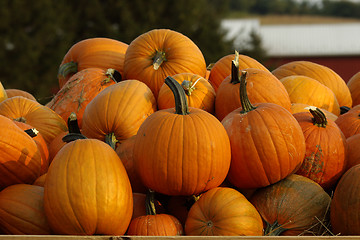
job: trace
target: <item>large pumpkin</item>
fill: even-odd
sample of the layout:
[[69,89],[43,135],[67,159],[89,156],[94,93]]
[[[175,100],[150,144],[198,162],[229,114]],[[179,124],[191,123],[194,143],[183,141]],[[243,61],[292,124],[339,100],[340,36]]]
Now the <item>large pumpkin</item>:
[[26,184],[16,184],[3,189],[0,193],[0,230],[6,234],[23,235],[50,235],[51,231],[46,218],[43,205],[44,189],[43,187]]
[[330,196],[325,192],[323,188],[313,181],[305,177],[294,174],[272,185],[257,190],[251,197],[250,202],[256,207],[263,219],[266,225],[264,234],[269,236],[284,235],[297,235],[301,234],[306,235],[320,235],[317,231],[323,228],[321,224],[326,224],[329,220],[327,215],[331,200]]
[[350,92],[344,80],[335,72],[331,69],[323,65],[308,61],[294,61],[287,63],[280,66],[271,72],[279,79],[289,76],[294,75],[302,75],[307,76],[316,80],[323,84],[332,90],[334,93],[340,106],[352,107],[352,100]]
[[128,45],[127,44],[117,40],[108,38],[100,38],[89,38],[78,42],[71,46],[71,47],[65,55],[59,67],[58,74],[59,87],[61,88],[69,79],[73,75],[79,71],[88,68],[96,67],[105,70],[110,68],[114,69],[123,74],[124,61],[125,53],[127,49]]
[[185,223],[185,231],[186,235],[218,236],[259,236],[263,235],[263,222],[257,210],[241,193],[234,189],[225,187],[218,187],[209,190],[201,195],[199,199],[192,205]]
[[167,29],[154,29],[140,35],[130,43],[125,55],[124,68],[124,79],[136,79],[145,83],[152,91],[157,100],[158,93],[166,77],[185,72],[196,74],[202,77],[206,77],[206,65],[204,57],[197,45],[190,39],[186,36],[178,32]]
[[303,161],[305,153],[305,140],[301,128],[296,120],[290,112],[284,108],[274,103],[260,103],[253,106],[247,96],[246,83],[246,71],[243,69],[240,86],[240,96],[241,106],[230,113],[221,121],[229,136],[231,147],[231,164],[227,179],[234,185],[239,188],[253,188],[264,187],[279,181],[293,173],[299,168]]
[[230,144],[228,136],[225,130],[221,124],[214,116],[207,112],[197,108],[188,108],[184,91],[178,82],[171,77],[167,77],[165,81],[174,93],[176,109],[168,109],[160,110],[152,114],[142,123],[136,136],[134,148],[134,154],[135,166],[145,186],[152,189],[157,192],[169,195],[190,195],[199,193],[218,186],[223,182],[227,174],[230,163]]
[[360,147],[359,149],[360,143],[360,134],[356,134],[352,136],[347,138],[346,141],[347,148],[346,169],[347,170],[354,166],[358,164],[360,164]]
[[67,144],[60,150],[53,160],[46,177],[44,188],[44,203],[45,213],[52,231],[56,234],[85,235],[103,234],[106,235],[121,235],[125,233],[131,219],[133,204],[131,186],[125,169],[121,161],[114,150],[108,144],[96,139],[78,139]]

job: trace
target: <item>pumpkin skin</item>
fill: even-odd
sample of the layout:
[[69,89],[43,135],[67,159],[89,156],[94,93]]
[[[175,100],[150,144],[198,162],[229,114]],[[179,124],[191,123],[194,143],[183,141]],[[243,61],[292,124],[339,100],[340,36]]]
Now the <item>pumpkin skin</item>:
[[16,184],[3,189],[0,193],[0,228],[5,234],[22,235],[50,235],[51,231],[48,225],[43,206],[44,188],[39,186],[24,184]]
[[37,102],[21,96],[15,96],[4,101],[0,103],[0,114],[5,116],[13,120],[23,122],[28,124],[37,129],[41,134],[48,145],[56,135],[67,130],[66,122],[55,112],[48,107],[44,106]]
[[347,83],[347,87],[348,87],[351,94],[352,101],[353,106],[359,105],[360,103],[360,90],[359,92],[360,86],[360,72],[357,73],[351,77]]
[[37,145],[31,137],[16,125],[13,121],[6,117],[0,115],[0,153],[0,190],[8,186],[20,183],[32,184],[40,175],[41,167],[41,156]]
[[83,40],[76,43],[72,46],[65,55],[59,67],[58,78],[59,83],[59,87],[62,88],[72,75],[84,69],[93,67],[100,68],[104,70],[111,68],[117,70],[121,74],[123,74],[124,63],[125,53],[127,49],[128,45],[127,44],[117,40],[108,38],[90,38]]
[[331,69],[327,67],[313,62],[307,61],[293,61],[282,65],[272,71],[273,74],[279,79],[289,76],[294,75],[303,75],[315,79],[329,88],[333,91],[337,99],[339,106],[343,106],[352,107],[352,100],[350,92],[344,80],[335,72]]
[[234,189],[225,187],[218,187],[209,190],[201,195],[199,199],[191,207],[185,223],[185,231],[186,235],[218,236],[259,236],[263,235],[263,223],[260,215],[256,209],[241,193]]
[[32,185],[36,185],[39,186],[44,187],[45,184],[46,174],[45,172],[44,174],[40,176],[36,179]]
[[111,69],[105,70],[98,68],[88,68],[80,71],[73,75],[56,94],[53,99],[46,105],[57,113],[66,121],[72,112],[76,113],[80,129],[82,126],[82,117],[85,109],[88,103],[100,92],[107,87],[116,83]]
[[346,167],[346,140],[343,134],[335,122],[329,119],[318,109],[314,108],[310,109],[311,113],[298,113],[294,114],[295,119],[297,120],[304,134],[306,146],[306,151],[304,160],[300,168],[296,173],[311,179],[317,183],[325,189],[328,189],[334,185],[344,172]]
[[290,97],[291,103],[303,103],[322,108],[336,115],[340,115],[340,107],[333,91],[329,88],[322,84],[318,81],[306,76],[296,75],[285,77],[280,80],[285,87]]
[[3,86],[0,80],[0,102],[2,102],[4,100],[8,98],[6,91]]
[[[202,77],[206,77],[206,65],[204,57],[201,51],[195,43],[185,35],[175,31],[167,29],[154,29],[140,35],[130,43],[125,55],[124,66],[124,79],[136,79],[146,84],[152,91],[157,100],[159,90],[163,84],[166,77],[185,72],[196,74]],[[160,61],[160,65],[155,62],[158,55]]]
[[[225,56],[224,56],[217,61],[212,67],[210,71],[209,77],[209,81],[213,87],[216,92],[221,83],[225,78],[231,74],[231,63],[233,59],[234,61],[235,55],[236,54],[230,54]],[[254,68],[262,70],[270,72],[269,71],[269,70],[255,59],[245,55],[239,54],[239,70],[241,70],[249,68]]]
[[258,190],[253,194],[250,200],[262,217],[267,227],[264,234],[270,236],[283,235],[294,236],[303,233],[307,230],[311,229],[315,224],[319,224],[319,220],[323,221],[324,223],[328,220],[327,211],[331,201],[330,196],[325,192],[323,188],[313,181],[305,177],[295,174],[293,174],[288,177],[274,184]]
[[333,198],[331,204],[330,213],[330,217],[333,234],[341,234],[341,236],[350,235],[360,235],[360,226],[358,220],[360,211],[359,207],[360,205],[359,201],[360,197],[360,182],[359,178],[360,174],[360,165],[358,164],[349,169],[341,178],[336,187]]
[[347,151],[347,152],[346,171],[350,169],[352,167],[358,164],[360,164],[360,150],[358,146],[359,146],[360,142],[360,134],[356,134],[346,139]]
[[274,103],[260,103],[253,106],[250,102],[247,96],[245,71],[243,69],[240,86],[240,98],[242,107],[236,109],[227,115],[221,122],[226,130],[230,139],[231,151],[231,166],[227,178],[232,184],[238,188],[244,189],[264,187],[279,181],[293,173],[299,168],[303,161],[305,153],[305,140],[301,128],[296,120],[290,112],[284,108]]
[[349,110],[349,111],[339,116],[335,122],[339,127],[342,131],[345,137],[347,138],[359,133],[360,133],[360,105],[357,105]]
[[51,228],[55,234],[84,235],[104,234],[105,235],[120,235],[124,234],[129,224],[131,218],[133,206],[133,202],[131,186],[125,169],[116,153],[110,146],[103,142],[96,139],[79,139],[65,145],[58,153],[53,160],[49,168],[46,178],[44,189],[44,207],[47,219]]
[[49,163],[50,165],[52,161],[55,156],[59,151],[66,143],[61,139],[68,134],[68,131],[65,132],[62,132],[60,133],[56,136],[54,138],[50,143],[48,146],[49,154]]
[[219,121],[212,115],[207,112],[197,108],[187,108],[185,93],[181,86],[173,78],[169,77],[164,81],[170,84],[177,88],[178,93],[183,97],[181,102],[175,96],[176,109],[169,109],[159,110],[151,115],[142,123],[136,136],[134,148],[134,157],[136,170],[141,178],[144,185],[156,192],[168,195],[188,195],[197,194],[220,185],[224,180],[227,174],[230,164],[230,144],[228,136],[225,130]]
[[[181,73],[172,76],[175,80],[179,82],[184,87],[189,107],[199,108],[212,114],[214,114],[215,100],[215,92],[213,88],[209,82],[204,78],[198,75],[189,73]],[[157,100],[158,108],[159,110],[164,109],[171,108],[175,107],[175,102],[173,94],[169,87],[165,84],[163,84],[159,91],[159,95]]]
[[10,98],[16,96],[22,96],[32,100],[36,101],[36,99],[33,95],[28,92],[18,89],[5,89],[6,93],[9,99]]
[[[311,107],[311,105],[302,103],[292,103],[291,106],[291,111],[293,114],[301,112],[309,112],[309,107]],[[330,120],[335,121],[338,117],[338,116],[322,108],[319,108],[326,116],[327,119],[332,119]]]
[[146,118],[156,111],[156,101],[150,89],[143,83],[137,80],[124,80],[108,87],[98,94],[87,106],[84,112],[83,117],[82,133],[89,138],[94,138],[104,141],[106,136],[113,133],[118,141],[120,142],[136,134],[140,126]]

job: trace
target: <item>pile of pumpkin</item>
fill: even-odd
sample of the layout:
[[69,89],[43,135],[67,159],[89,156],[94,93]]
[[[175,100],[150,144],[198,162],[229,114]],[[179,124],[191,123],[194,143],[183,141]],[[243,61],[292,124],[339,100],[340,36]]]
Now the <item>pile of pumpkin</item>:
[[360,234],[360,159],[359,145],[360,141],[360,72],[347,82],[331,69],[313,62],[295,61],[281,66],[271,72],[256,60],[236,52],[223,57],[207,69],[201,50],[189,38],[178,32],[166,29],[154,29],[139,36],[128,45],[117,40],[105,38],[91,38],[76,43],[68,51],[60,64],[58,78],[60,89],[48,104],[42,105],[29,93],[19,89],[0,88],[0,234],[130,235],[353,235]]

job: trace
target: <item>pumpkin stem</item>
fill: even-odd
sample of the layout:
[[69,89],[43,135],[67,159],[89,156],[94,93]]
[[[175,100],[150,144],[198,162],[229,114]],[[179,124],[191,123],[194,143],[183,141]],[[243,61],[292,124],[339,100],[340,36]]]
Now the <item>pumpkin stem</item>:
[[111,147],[115,150],[116,148],[116,144],[118,141],[116,138],[115,134],[114,133],[110,133],[106,135],[105,138],[105,142]]
[[29,136],[33,138],[37,136],[39,133],[40,132],[36,129],[34,128],[30,128],[32,129],[27,129],[23,131],[29,135]]
[[114,69],[110,68],[108,69],[107,69],[105,74],[108,78],[104,80],[101,84],[103,85],[107,83],[112,80],[112,81],[116,82],[116,83],[121,81],[122,80],[122,76],[121,73]]
[[62,138],[62,142],[63,141],[67,143],[80,139],[86,139],[86,137],[82,134],[81,133],[80,128],[79,128],[76,114],[73,112],[72,112],[69,117],[67,122],[68,126],[69,133]]
[[185,92],[181,85],[173,78],[170,76],[168,76],[165,80],[165,82],[169,87],[170,88],[174,95],[175,103],[175,113],[181,115],[186,115],[189,113],[187,100]]
[[241,114],[242,113],[246,113],[255,109],[257,109],[251,103],[248,97],[246,87],[246,77],[247,73],[246,71],[242,71],[241,73],[240,84],[240,100],[242,108]]
[[264,233],[265,236],[280,236],[281,233],[287,230],[289,229],[287,229],[282,227],[277,221],[277,219],[273,224],[269,224],[267,221],[266,224],[267,225]]
[[70,62],[62,64],[59,68],[58,73],[58,77],[60,77],[65,78],[67,75],[76,73],[78,70],[78,64],[76,62],[72,61],[70,61]]
[[146,195],[145,203],[146,207],[146,214],[149,215],[156,215],[156,210],[154,200],[155,202],[155,192],[153,190],[149,189],[147,194]]
[[340,115],[347,113],[351,108],[350,108],[346,106],[341,106],[340,109]]
[[161,51],[156,51],[156,53],[152,60],[153,60],[153,66],[154,70],[158,70],[158,69],[163,62],[167,60],[165,56],[165,52]]
[[238,83],[240,83],[241,79],[240,81],[239,74],[239,54],[236,50],[235,52],[235,58],[233,61],[232,59],[231,75],[231,79],[230,83],[234,84],[234,85]]
[[210,71],[211,71],[211,70],[215,64],[216,63],[210,63],[207,67],[206,69]]
[[181,83],[181,85],[185,91],[186,95],[191,96],[192,91],[196,90],[195,89],[195,86],[201,78],[202,77],[198,78],[193,84],[191,81],[185,80]]
[[309,110],[313,117],[312,119],[315,126],[321,127],[326,128],[327,124],[327,119],[325,114],[318,108],[310,108]]
[[20,122],[25,123],[26,123],[26,118],[22,116],[20,117],[13,120]]

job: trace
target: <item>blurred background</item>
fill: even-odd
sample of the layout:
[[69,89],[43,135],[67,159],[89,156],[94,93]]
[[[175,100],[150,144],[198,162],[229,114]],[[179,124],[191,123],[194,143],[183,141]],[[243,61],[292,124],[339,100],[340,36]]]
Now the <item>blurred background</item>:
[[204,54],[207,64],[213,63],[225,55],[233,53],[235,49],[241,53],[256,59],[271,70],[286,62],[296,60],[307,60],[326,65],[334,70],[346,81],[360,69],[360,2],[347,0],[190,0],[75,0],[38,0],[34,1],[22,0],[0,0],[0,63],[0,80],[5,88],[16,88],[30,92],[43,104],[47,103],[58,90],[57,71],[63,57],[73,44],[84,39],[94,37],[109,37],[130,44],[132,40],[141,34],[156,28],[168,28],[182,33],[194,41]]

